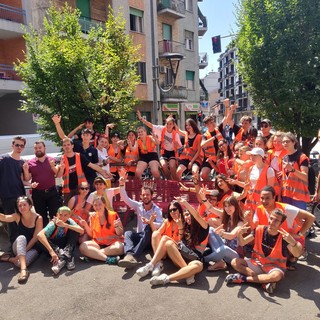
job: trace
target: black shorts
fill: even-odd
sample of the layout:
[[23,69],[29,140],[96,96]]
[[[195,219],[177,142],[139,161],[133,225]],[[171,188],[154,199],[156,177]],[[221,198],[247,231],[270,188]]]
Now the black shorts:
[[148,162],[154,161],[158,161],[159,163],[159,158],[157,153],[156,152],[153,152],[145,154],[140,154],[140,157],[138,161],[142,161],[147,163],[148,164],[150,163]]
[[163,159],[168,161],[172,159],[176,159],[175,155],[175,151],[174,150],[172,151],[164,150],[164,153],[161,155],[160,159]]
[[213,169],[212,165],[207,161],[207,158],[205,158],[202,164],[201,168],[206,168]]
[[[188,167],[189,162],[190,164],[190,160],[186,159],[182,159],[178,161],[179,166],[180,165],[184,165],[187,169]],[[196,164],[200,169],[200,164],[196,161],[193,163]]]

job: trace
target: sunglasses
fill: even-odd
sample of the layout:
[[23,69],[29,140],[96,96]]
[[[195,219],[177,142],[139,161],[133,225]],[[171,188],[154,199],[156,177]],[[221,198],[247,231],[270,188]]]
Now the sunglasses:
[[261,127],[264,128],[268,128],[270,126],[267,124],[261,124]]
[[22,148],[26,147],[22,144],[14,144],[14,146],[18,148],[18,147]]
[[178,208],[171,208],[170,210],[169,208],[169,213],[170,213],[174,212],[178,210]]
[[79,189],[84,190],[89,190],[89,187],[82,187]]

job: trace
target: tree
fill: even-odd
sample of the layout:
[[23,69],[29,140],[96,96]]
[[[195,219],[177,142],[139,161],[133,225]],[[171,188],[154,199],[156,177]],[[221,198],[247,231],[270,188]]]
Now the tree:
[[55,130],[51,117],[56,113],[62,116],[62,126],[66,134],[80,124],[86,116],[93,117],[98,130],[103,130],[106,123],[114,122],[118,131],[127,131],[134,123],[127,118],[138,101],[135,97],[135,89],[140,80],[136,70],[136,65],[139,60],[138,46],[134,46],[129,36],[125,34],[125,21],[120,13],[116,18],[111,8],[105,25],[98,25],[90,30],[86,36],[82,31],[79,22],[80,12],[71,8],[67,4],[59,10],[52,7],[48,10],[48,14],[43,23],[43,30],[36,31],[31,27],[31,31],[25,34],[26,48],[25,61],[19,61],[16,68],[26,85],[22,92],[24,99],[21,109],[26,112],[31,112],[38,115],[39,132],[48,139],[59,141],[58,135],[51,135]]
[[236,45],[238,49],[239,65],[239,70],[248,86],[248,90],[253,99],[258,114],[271,119],[274,126],[285,131],[290,131],[302,138],[302,149],[308,155],[312,147],[316,142],[313,138],[317,135],[317,131],[320,127],[320,9],[320,2],[316,0],[240,0],[240,4],[237,9],[237,16],[239,27],[239,31],[236,41]]

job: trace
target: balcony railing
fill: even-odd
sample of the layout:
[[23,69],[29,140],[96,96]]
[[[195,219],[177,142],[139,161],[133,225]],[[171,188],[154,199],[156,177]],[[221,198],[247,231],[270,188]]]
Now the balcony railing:
[[94,27],[102,26],[104,25],[102,21],[96,20],[89,17],[87,17],[81,16],[79,19],[79,24],[80,22],[82,32],[84,33],[88,33],[91,28],[96,28]]
[[0,80],[10,80],[21,81],[21,77],[19,77],[13,67],[14,66],[4,64],[0,64]]
[[202,69],[208,66],[208,57],[207,53],[199,53],[199,68]]
[[187,90],[186,87],[179,87],[175,86],[173,89],[168,92],[160,92],[161,100],[163,101],[168,99],[183,100],[187,100],[188,96]]
[[23,24],[26,24],[26,13],[24,9],[19,8],[3,4],[0,4],[0,19],[7,20]]
[[184,55],[184,44],[177,42],[169,40],[161,40],[163,41],[159,41],[158,45],[159,49],[159,57],[165,57],[172,56],[172,54],[175,54]]
[[180,0],[159,0],[158,3],[157,8],[158,14],[165,14],[166,16],[170,16],[175,18],[177,19],[184,18],[185,16],[185,5],[184,1]]

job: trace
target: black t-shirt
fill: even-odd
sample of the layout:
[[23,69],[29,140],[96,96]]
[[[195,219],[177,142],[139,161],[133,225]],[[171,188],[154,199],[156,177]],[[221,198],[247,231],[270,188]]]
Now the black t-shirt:
[[23,171],[22,167],[24,162],[23,160],[16,160],[12,158],[9,154],[5,154],[0,156],[0,198],[17,198],[20,196],[25,195],[25,191],[23,183],[21,177]]
[[[238,126],[239,125],[234,124],[233,129],[234,134],[235,138],[236,136],[239,132],[242,127]],[[247,135],[247,131],[243,133],[242,136],[242,141],[246,141],[248,137]]]
[[[94,164],[98,163],[99,159],[98,158],[98,153],[96,148],[95,148],[91,145],[86,149],[84,149],[81,143],[75,140],[74,145],[74,152],[77,152],[85,156],[88,161]],[[87,166],[84,169],[84,173],[89,183],[91,184],[93,180],[94,180],[96,176],[96,171],[91,168]]]
[[[72,158],[67,157],[69,165],[69,188],[72,189],[76,189],[78,185],[78,180],[76,172],[75,160],[75,156],[71,157]],[[80,154],[81,165],[84,172],[85,174],[85,169],[88,168],[88,164],[90,163],[84,155]],[[87,181],[88,179],[86,175]]]
[[[303,153],[299,150],[296,151],[296,152],[290,155],[287,155],[283,157],[283,161],[291,163],[292,166],[295,163],[297,163],[300,169],[301,166],[308,167],[309,165],[309,159],[307,159],[307,158],[300,163],[300,158],[302,154]],[[290,172],[286,172],[287,177],[288,176]]]

